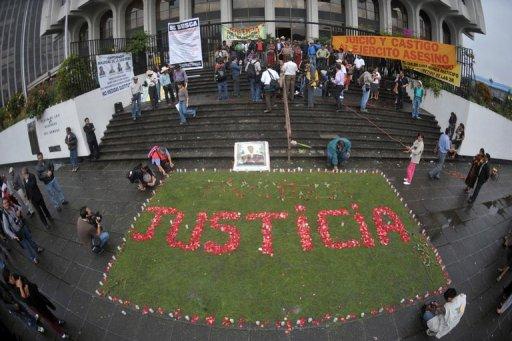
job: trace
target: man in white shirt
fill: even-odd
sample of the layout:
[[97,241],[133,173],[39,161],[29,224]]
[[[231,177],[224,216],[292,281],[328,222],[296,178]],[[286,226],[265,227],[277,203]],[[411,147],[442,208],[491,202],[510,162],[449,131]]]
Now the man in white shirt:
[[277,72],[268,66],[266,66],[266,70],[262,73],[261,78],[261,82],[263,85],[266,104],[266,110],[263,112],[266,113],[271,112],[273,104],[273,100],[276,92],[278,89],[278,85],[279,76]]
[[132,98],[132,117],[134,121],[139,117],[141,116],[141,106],[140,104],[141,100],[142,88],[142,84],[139,83],[137,77],[133,77],[133,82],[132,82],[130,87]]
[[355,68],[354,73],[354,78],[357,80],[360,76],[363,71],[363,67],[365,66],[365,61],[358,55],[357,54],[354,60],[354,64]]
[[298,67],[296,63],[292,61],[290,57],[285,55],[286,61],[283,65],[282,69],[285,76],[285,86],[284,91],[288,91],[288,100],[293,101],[294,97],[295,88],[296,74],[298,70]]

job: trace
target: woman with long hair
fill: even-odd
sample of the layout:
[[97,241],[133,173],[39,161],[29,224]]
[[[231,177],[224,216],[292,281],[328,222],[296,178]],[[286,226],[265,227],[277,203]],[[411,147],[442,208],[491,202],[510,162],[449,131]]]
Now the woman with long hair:
[[478,176],[478,171],[480,167],[485,161],[485,153],[484,148],[481,148],[478,154],[474,156],[473,161],[472,159],[471,167],[465,180],[466,187],[464,191],[468,194],[469,190],[473,188],[477,180]]
[[409,164],[407,168],[407,174],[405,179],[404,177],[404,185],[410,185],[412,182],[416,167],[417,164],[419,164],[424,149],[423,134],[418,132],[416,139],[411,147],[408,147],[406,151],[408,153],[410,153],[410,157],[411,159]]

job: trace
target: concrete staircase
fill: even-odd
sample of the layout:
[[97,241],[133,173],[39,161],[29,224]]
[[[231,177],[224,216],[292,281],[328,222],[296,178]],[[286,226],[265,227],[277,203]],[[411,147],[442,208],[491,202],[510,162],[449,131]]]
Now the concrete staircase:
[[[114,115],[101,142],[101,160],[144,160],[150,147],[156,144],[163,145],[169,148],[174,159],[207,159],[211,160],[232,159],[234,142],[241,141],[265,140],[269,142],[271,158],[283,159],[287,157],[287,146],[284,111],[282,101],[277,101],[278,105],[271,113],[264,113],[264,103],[253,103],[248,100],[248,82],[242,79],[242,97],[220,102],[216,100],[216,85],[213,80],[211,69],[197,73],[200,77],[191,79],[189,83],[189,91],[192,103],[198,110],[198,117],[189,120],[190,125],[180,126],[177,110],[173,107],[160,102],[160,109],[152,111],[145,103],[141,119],[136,122],[132,121],[129,108],[124,112]],[[317,98],[315,109],[309,109],[302,98],[297,98],[290,106],[292,137],[299,142],[311,146],[311,148],[292,148],[292,159],[324,159],[326,143],[336,135],[347,137],[352,141],[352,158],[407,159],[408,155],[401,144],[389,138],[388,134],[407,145],[411,145],[417,132],[422,132],[425,137],[425,147],[424,158],[432,160],[434,146],[438,138],[440,130],[434,117],[428,114],[422,115],[422,120],[412,120],[409,112],[395,112],[393,105],[393,95],[383,88],[379,102],[375,104],[370,101],[369,114],[361,114],[356,111],[361,92],[357,87],[352,87],[345,97],[346,110],[336,113],[333,99]]]

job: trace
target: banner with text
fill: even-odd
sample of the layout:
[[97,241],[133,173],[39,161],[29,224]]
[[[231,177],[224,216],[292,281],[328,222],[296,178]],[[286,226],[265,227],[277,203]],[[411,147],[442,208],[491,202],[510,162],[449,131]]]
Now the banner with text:
[[101,90],[102,96],[107,97],[121,91],[129,88],[133,77],[134,78],[132,57],[131,53],[119,53],[117,54],[97,55],[96,58],[98,80]]
[[460,88],[461,78],[461,65],[457,64],[454,66],[449,66],[445,67],[441,66],[427,66],[417,63],[403,62],[402,63],[402,67],[406,69],[410,69],[421,73],[434,78],[455,86]]
[[332,44],[334,49],[342,48],[346,51],[352,51],[352,53],[367,56],[401,60],[426,65],[435,65],[452,66],[457,64],[456,49],[455,45],[443,44],[426,40],[385,36],[332,36]]
[[237,40],[251,40],[266,39],[266,30],[264,25],[260,23],[260,25],[244,27],[230,27],[226,25],[222,25],[222,40],[230,41]]
[[168,26],[169,52],[169,64],[180,64],[183,69],[202,69],[203,67],[201,42],[200,25],[198,18],[195,18],[176,23],[169,23]]

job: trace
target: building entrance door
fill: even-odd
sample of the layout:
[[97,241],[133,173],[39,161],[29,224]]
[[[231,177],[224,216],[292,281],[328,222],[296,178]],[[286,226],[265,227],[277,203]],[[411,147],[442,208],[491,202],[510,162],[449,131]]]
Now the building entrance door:
[[285,37],[286,39],[290,39],[291,37],[291,28],[289,27],[277,27],[276,30],[276,38]]

